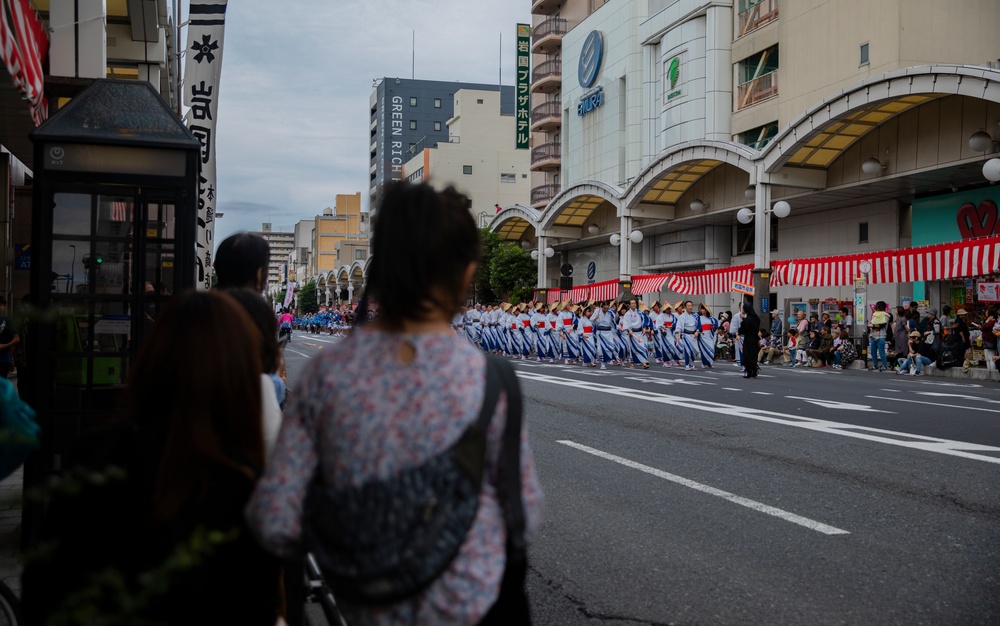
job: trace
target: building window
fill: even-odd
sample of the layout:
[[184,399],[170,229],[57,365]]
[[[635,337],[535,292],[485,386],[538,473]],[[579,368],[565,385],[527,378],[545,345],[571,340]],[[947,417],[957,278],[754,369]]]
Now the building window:
[[434,130],[437,131],[441,131],[442,126],[440,121],[435,121],[434,124]]
[[738,139],[739,143],[746,145],[756,150],[761,150],[778,134],[778,122],[775,121],[739,134]]
[[[751,254],[755,252],[755,222],[752,221],[748,224],[737,223],[736,227],[736,255]],[[773,252],[778,250],[778,223],[779,219],[772,216],[770,225],[771,227],[771,233],[770,250]]]
[[477,99],[477,104],[483,104],[484,102],[484,100],[482,99]]
[[359,249],[355,251],[355,260],[365,260],[366,258],[367,251],[362,249]]
[[526,179],[527,178],[527,174],[523,174],[521,175],[522,179]]
[[415,150],[416,146],[416,144],[414,143],[410,143],[409,146],[409,150],[411,153]]
[[415,97],[410,97],[409,102],[410,106],[412,107],[416,107],[417,105],[417,98]]
[[471,175],[472,173],[472,166],[470,165],[463,165],[463,174],[466,175]]
[[860,222],[859,225],[859,243],[862,244],[869,243],[868,222]]
[[410,120],[409,123],[409,129],[412,130],[416,130],[417,128],[417,121],[415,120]]
[[510,184],[516,183],[516,175],[513,173],[500,173],[500,182],[503,183],[512,183]]
[[737,110],[739,110],[778,95],[778,88],[777,71],[779,67],[779,54],[778,46],[774,46],[738,62]]
[[434,108],[441,108],[442,106],[442,100],[439,98],[435,98],[434,101]]
[[860,45],[860,65],[865,65],[869,64],[869,43],[866,42]]

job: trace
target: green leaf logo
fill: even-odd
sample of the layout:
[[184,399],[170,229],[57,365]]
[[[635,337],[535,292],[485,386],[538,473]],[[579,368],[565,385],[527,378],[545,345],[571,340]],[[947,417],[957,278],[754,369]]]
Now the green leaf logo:
[[674,57],[671,61],[668,70],[668,75],[670,82],[670,87],[671,89],[675,88],[679,77],[679,57]]

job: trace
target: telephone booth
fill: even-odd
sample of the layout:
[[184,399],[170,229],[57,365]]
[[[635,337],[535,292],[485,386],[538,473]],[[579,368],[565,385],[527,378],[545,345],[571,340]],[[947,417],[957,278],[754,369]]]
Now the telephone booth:
[[[32,312],[27,321],[31,339],[26,354],[30,380],[27,401],[36,409],[43,432],[42,449],[26,468],[25,486],[59,470],[61,461],[82,437],[123,414],[122,393],[130,365],[141,342],[171,294],[194,286],[199,161],[201,146],[159,94],[145,81],[96,80],[29,135],[35,149],[31,283]],[[184,391],[164,389],[164,394]]]

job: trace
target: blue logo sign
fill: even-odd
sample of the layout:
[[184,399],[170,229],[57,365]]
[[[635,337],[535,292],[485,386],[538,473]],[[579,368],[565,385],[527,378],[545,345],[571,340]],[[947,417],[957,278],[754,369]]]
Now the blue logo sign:
[[588,263],[587,272],[587,276],[588,280],[594,280],[596,273],[596,262],[592,261]]
[[580,85],[585,88],[591,87],[596,80],[602,60],[603,52],[603,39],[601,33],[595,30],[590,33],[584,42],[582,49],[579,63],[578,74]]

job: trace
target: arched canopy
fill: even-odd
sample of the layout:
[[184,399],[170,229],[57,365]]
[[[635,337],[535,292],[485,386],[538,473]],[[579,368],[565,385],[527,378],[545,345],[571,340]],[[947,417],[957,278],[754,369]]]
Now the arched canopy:
[[322,274],[321,273],[318,277],[317,282],[317,286],[320,287],[325,287],[327,283],[327,279],[326,275]]
[[596,180],[586,180],[573,185],[562,191],[551,201],[544,211],[540,225],[541,234],[547,236],[574,238],[578,239],[582,237],[583,227],[598,209],[608,203],[619,213],[622,199],[622,188]]
[[529,228],[537,234],[540,218],[540,214],[536,209],[520,205],[514,205],[503,209],[494,216],[488,226],[489,230],[497,234],[506,241],[518,241],[522,239]]
[[361,261],[356,261],[351,265],[350,270],[351,278],[355,280],[363,280],[365,277],[365,266]]
[[349,281],[350,275],[350,267],[346,265],[340,267],[337,271],[337,280],[338,284],[345,284]]
[[679,144],[663,154],[655,161],[642,170],[627,190],[623,204],[626,214],[640,206],[672,206],[701,178],[717,167],[725,163],[744,171],[753,179],[755,168],[755,161],[759,156],[758,152],[742,144],[720,141],[693,141]]
[[1000,103],[1000,71],[968,66],[921,66],[898,70],[869,78],[818,103],[780,132],[762,154],[763,172],[772,173],[785,165],[803,168],[826,168],[856,142],[886,121],[914,107],[948,95],[967,96]]

